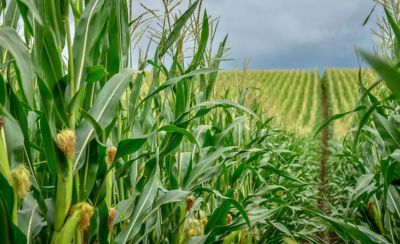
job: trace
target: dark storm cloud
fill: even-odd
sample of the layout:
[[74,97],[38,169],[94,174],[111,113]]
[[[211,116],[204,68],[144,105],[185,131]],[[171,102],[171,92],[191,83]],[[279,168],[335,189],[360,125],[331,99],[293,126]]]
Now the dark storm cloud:
[[359,47],[371,49],[372,45],[370,28],[361,26],[363,21],[373,6],[372,1],[368,0],[217,0],[204,0],[210,13],[216,16],[221,16],[219,34],[229,33],[229,45],[231,49],[230,55],[235,61],[224,64],[228,68],[241,68],[244,59],[250,58],[250,68],[282,68],[338,66],[357,66],[357,61],[354,48]]
[[[337,66],[357,66],[357,60],[354,49],[356,47],[361,47],[365,49],[372,49],[372,40],[370,28],[361,26],[363,21],[373,6],[372,0],[203,0],[209,14],[215,17],[220,17],[218,36],[221,41],[225,34],[229,34],[228,46],[230,47],[229,58],[235,59],[224,64],[224,68],[241,68],[245,59],[250,59],[250,68],[264,69],[271,68],[295,68]],[[160,1],[156,0],[145,0],[146,5],[157,8]]]

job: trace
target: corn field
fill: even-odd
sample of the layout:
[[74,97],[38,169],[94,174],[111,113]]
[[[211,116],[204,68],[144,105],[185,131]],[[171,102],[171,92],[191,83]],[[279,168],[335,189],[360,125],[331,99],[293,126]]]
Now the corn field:
[[400,20],[396,1],[376,1],[377,8],[384,9],[385,16],[377,22],[383,39],[380,48],[385,51],[372,54],[359,50],[359,54],[372,67],[356,69],[326,68],[321,75],[317,69],[221,71],[221,63],[226,62],[230,38],[217,39],[219,18],[209,15],[202,1],[174,1],[160,0],[164,9],[156,10],[140,5],[145,11],[139,14],[131,0],[0,0],[0,236],[3,243],[285,243],[400,243],[400,140],[398,99],[400,95],[400,72],[398,68],[400,37]]

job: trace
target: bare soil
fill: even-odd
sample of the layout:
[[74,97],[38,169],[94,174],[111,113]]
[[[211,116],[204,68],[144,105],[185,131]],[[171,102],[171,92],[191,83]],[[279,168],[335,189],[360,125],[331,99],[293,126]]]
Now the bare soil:
[[[320,189],[319,207],[322,212],[328,213],[329,209],[326,203],[330,198],[329,191],[329,185],[328,176],[329,174],[328,169],[329,149],[330,131],[330,127],[326,126],[322,132],[322,139],[320,165]],[[330,114],[329,97],[328,90],[326,82],[322,79],[321,86],[321,99],[322,113],[324,121],[326,121],[330,118]],[[326,233],[321,233],[321,237],[328,243],[339,243],[338,241],[340,240],[336,234],[331,232],[324,232]]]
[[[326,199],[329,199],[328,173],[328,169],[329,147],[329,141],[330,137],[329,126],[326,126],[322,132],[322,144],[321,148],[320,169],[320,191],[321,197],[319,203],[319,208],[325,213],[327,212]],[[330,118],[329,105],[329,97],[325,81],[322,81],[321,86],[322,95],[321,98],[322,114],[325,121]]]

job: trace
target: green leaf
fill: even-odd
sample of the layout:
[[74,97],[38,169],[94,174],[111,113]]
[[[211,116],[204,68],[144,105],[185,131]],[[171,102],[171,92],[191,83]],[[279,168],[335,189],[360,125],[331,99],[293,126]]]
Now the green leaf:
[[212,166],[215,165],[217,160],[227,151],[233,149],[228,147],[227,147],[225,148],[221,148],[214,152],[208,154],[203,157],[193,168],[190,172],[189,176],[187,178],[187,182],[185,182],[185,186],[184,189],[189,190],[193,189],[194,187],[198,186],[198,181],[201,176],[206,172],[209,171]]
[[203,68],[205,69],[201,69],[195,70],[181,76],[180,76],[173,78],[170,79],[161,84],[158,88],[153,91],[144,98],[142,100],[139,104],[139,105],[146,101],[148,99],[152,97],[158,93],[173,85],[177,84],[178,82],[182,81],[186,78],[187,78],[202,74],[206,74],[217,71],[215,69]]
[[396,149],[390,156],[390,157],[399,162],[400,162],[400,149]]
[[6,140],[8,156],[9,162],[10,160],[11,165],[15,165],[19,162],[23,162],[25,159],[24,136],[20,126],[17,120],[7,111],[0,104],[0,114],[3,118],[4,127],[4,131]]
[[161,48],[159,52],[159,57],[162,57],[178,38],[179,38],[181,30],[183,29],[189,19],[193,14],[199,2],[200,1],[195,1],[175,23],[172,28],[172,30],[165,42],[166,43],[162,43]]
[[207,243],[207,241],[208,235],[203,235],[201,236],[196,236],[192,237],[188,240],[187,244],[200,244]]
[[359,51],[361,54],[365,59],[375,70],[382,78],[386,83],[388,87],[397,98],[400,98],[400,83],[398,82],[400,79],[400,74],[398,70],[394,67],[378,57],[375,56],[363,51]]
[[386,205],[388,209],[392,214],[396,214],[398,216],[395,218],[400,218],[400,195],[398,191],[395,186],[391,185],[388,188],[386,199]]
[[[144,73],[142,72],[138,72],[131,88],[131,91],[129,99],[129,119],[128,124],[130,125],[134,124],[135,116],[135,115],[137,111],[137,105],[139,101],[140,93],[140,89],[141,89],[144,78]],[[143,70],[145,67],[144,63],[143,65],[140,66],[139,70]]]
[[396,160],[396,162],[391,163],[387,168],[386,172],[384,172],[384,176],[386,184],[387,185],[391,184],[395,185],[399,185],[400,181],[400,150],[398,149],[397,149],[389,156],[392,158]]
[[202,25],[202,29],[197,51],[193,59],[189,68],[187,69],[190,71],[195,69],[200,65],[204,55],[205,51],[206,50],[209,36],[209,20],[207,14],[207,12],[204,12],[204,15]]
[[155,202],[153,210],[154,209],[156,209],[165,204],[185,201],[187,196],[191,193],[190,191],[172,190],[170,191],[165,192],[161,192],[160,191],[159,196]]
[[96,230],[95,236],[95,238],[97,234],[97,238],[95,239],[98,239],[99,243],[108,243],[109,230],[108,226],[109,220],[109,209],[106,204],[105,201],[102,201],[101,204],[98,205],[96,209],[98,214],[99,221],[98,222],[98,233]]
[[375,4],[374,6],[364,21],[362,25],[363,26],[365,26],[368,22],[374,11],[377,5]]
[[395,20],[389,12],[387,8],[384,8],[386,16],[391,27],[396,38],[398,46],[400,43],[400,27],[399,29],[398,25]]
[[128,23],[128,12],[127,1],[119,1],[108,5],[111,10],[109,17],[109,25],[107,28],[107,33],[106,33],[108,41],[108,51],[106,57],[107,59],[106,64],[106,68],[108,72],[112,75],[116,73],[120,70],[126,68],[128,63],[127,61],[130,54],[129,47],[130,41],[130,37],[131,33],[134,33],[134,28],[130,29]]
[[156,196],[159,182],[159,170],[157,167],[156,173],[149,179],[144,188],[135,207],[133,214],[130,219],[129,225],[124,228],[117,236],[115,239],[115,243],[126,243],[134,237],[139,231],[146,213],[151,207]]
[[353,113],[361,111],[366,109],[366,106],[362,105],[359,106],[352,110],[344,113],[336,114],[334,115],[322,124],[316,131],[314,135],[314,137],[320,132],[327,126],[334,121],[342,118]]
[[18,226],[22,232],[26,235],[28,239],[33,239],[41,229],[44,219],[39,213],[38,208],[38,204],[35,198],[30,194],[24,200],[22,204],[22,208],[19,210],[18,215]]
[[264,170],[270,171],[276,174],[292,180],[301,183],[305,183],[299,179],[298,178],[293,176],[286,172],[277,168],[271,164],[267,163],[266,163],[261,166]]
[[102,32],[101,31],[102,26],[106,23],[100,23],[99,15],[101,14],[102,7],[105,1],[106,0],[92,0],[85,8],[79,20],[78,25],[76,28],[75,33],[73,45],[74,68],[75,72],[75,87],[76,91],[80,88],[82,79],[84,78],[84,72],[87,65],[87,59],[90,52],[95,45],[95,43]]
[[246,119],[244,116],[240,116],[242,117],[235,118],[234,121],[227,126],[225,126],[224,130],[217,135],[216,138],[216,144],[219,145],[220,145],[222,141],[223,143],[223,139],[229,135],[231,135],[231,131],[239,126],[243,125]]
[[113,222],[117,223],[127,220],[132,214],[134,210],[135,206],[135,201],[137,197],[137,195],[139,194],[135,193],[127,199],[119,201],[115,207],[118,212],[118,218]]
[[400,147],[400,133],[395,125],[394,125],[384,116],[376,112],[374,114],[374,119],[375,125],[381,137],[384,141],[385,142],[385,146],[388,147],[391,152],[396,149]]
[[81,102],[84,98],[85,92],[85,87],[81,87],[78,91],[73,97],[67,107],[67,111],[70,113],[78,113],[80,108],[79,107],[81,103]]
[[117,151],[115,156],[115,160],[117,160],[119,158],[126,156],[135,152],[139,150],[144,144],[147,140],[147,136],[142,138],[128,139],[120,141],[118,144]]
[[10,184],[10,183],[5,176],[0,173],[0,190],[1,196],[0,200],[2,201],[2,204],[7,213],[7,214],[2,217],[10,216],[11,215],[9,214],[13,212],[14,196],[13,189]]
[[[226,214],[225,210],[226,207],[230,207],[232,205],[237,209],[242,216],[245,221],[245,222],[250,229],[251,225],[251,222],[249,217],[246,211],[240,203],[234,199],[227,196],[232,195],[233,191],[234,190],[230,190],[224,195],[222,195],[219,191],[210,189],[208,188],[201,188],[201,187],[196,189],[196,192],[204,192],[202,191],[208,192],[214,194],[218,197],[224,199],[224,202],[220,205],[221,209],[220,208],[219,213],[216,213],[215,220],[213,217],[212,224],[207,228],[206,226],[207,231],[212,231],[215,227],[220,225],[226,221],[222,221],[222,216],[224,216],[223,220],[225,220]],[[229,204],[229,206],[224,204]]]
[[[107,126],[113,120],[114,116],[113,116],[116,108],[122,95],[125,91],[132,79],[134,71],[129,69],[127,69],[113,76],[106,84],[102,89],[95,100],[93,105],[88,112],[97,123],[103,128]],[[82,164],[84,153],[86,146],[89,142],[93,136],[94,129],[92,127],[89,123],[83,123],[77,128],[77,147],[76,158],[75,163],[73,168],[75,173]]]
[[235,170],[231,178],[231,185],[233,186],[236,180],[240,178],[245,171],[247,167],[246,163],[244,162],[242,162]]
[[65,17],[64,18],[68,16],[69,12],[69,0],[60,0],[60,12],[61,16]]
[[0,73],[0,105],[3,105],[4,107],[6,100],[6,87],[5,82],[2,75]]
[[[225,47],[227,40],[228,36],[225,36],[224,40],[220,43],[217,53],[214,59],[215,59],[212,65],[212,68],[217,69],[219,69],[220,63],[225,52]],[[209,75],[208,83],[205,90],[204,96],[206,100],[209,100],[211,96],[213,90],[218,76],[218,72],[214,72]]]
[[294,238],[292,234],[286,226],[281,223],[272,221],[273,222],[270,222],[274,227],[288,236],[292,238]]
[[6,49],[11,53],[15,60],[18,68],[21,79],[18,79],[20,87],[23,93],[22,96],[25,102],[33,108],[34,102],[34,75],[33,66],[29,54],[28,50],[18,34],[15,30],[7,27],[3,28],[0,28],[0,46]]
[[364,194],[370,192],[374,189],[375,185],[374,180],[373,182],[374,175],[370,174],[366,174],[368,175],[361,175],[358,179],[354,189],[351,196],[352,200],[355,201],[362,200],[359,198],[362,198]]
[[4,22],[4,26],[9,27],[16,29],[20,15],[19,10],[17,6],[17,1],[8,1],[8,6],[5,15]]
[[44,115],[42,115],[40,119],[40,128],[44,149],[47,161],[47,166],[51,175],[55,176],[56,175],[57,165],[60,165],[61,160],[60,159],[59,154],[59,150],[55,144],[51,131],[49,124],[48,118]]
[[188,140],[194,144],[195,144],[199,147],[200,147],[198,142],[192,133],[187,130],[184,128],[178,127],[174,125],[170,124],[171,125],[165,125],[158,129],[158,131],[173,132],[181,134],[185,136]]
[[178,118],[177,121],[180,122],[184,119],[185,116],[189,115],[192,111],[196,111],[196,112],[195,116],[184,122],[187,122],[196,118],[202,117],[204,116],[213,109],[221,107],[222,108],[234,108],[241,111],[245,112],[251,115],[258,120],[260,120],[259,116],[256,114],[250,109],[235,102],[234,102],[227,100],[219,100],[215,101],[211,101],[203,102],[192,107]]
[[228,199],[228,200],[231,204],[235,206],[235,207],[239,212],[246,222],[247,225],[250,229],[251,227],[251,223],[249,218],[245,210],[241,204],[237,201],[231,198]]
[[356,147],[358,143],[358,142],[362,129],[364,126],[368,121],[370,117],[376,109],[378,105],[379,104],[373,104],[373,105],[369,107],[367,111],[362,115],[361,119],[359,119],[358,127],[354,137],[352,148],[354,152]]
[[95,82],[104,79],[108,74],[104,67],[102,65],[98,65],[96,66],[90,66],[86,68],[86,82],[90,83],[91,82]]
[[81,110],[81,114],[83,119],[90,123],[90,124],[93,128],[98,138],[101,138],[103,134],[103,129],[93,117],[87,112],[83,110]]
[[13,212],[14,196],[13,189],[10,185],[6,178],[0,172],[0,234],[2,238],[2,243],[26,243],[26,236],[12,223],[11,214]]
[[[144,153],[133,159],[125,162],[122,166],[118,168],[115,174],[115,177],[118,178],[123,176],[126,175],[126,174],[128,170],[132,165],[134,163],[139,159],[144,158],[151,155],[152,153],[150,152],[146,152],[148,153]],[[136,170],[136,168],[132,168],[132,170]]]
[[31,24],[31,22],[28,14],[28,10],[31,13],[35,21],[41,26],[43,25],[43,22],[36,6],[33,1],[27,0],[17,0],[18,6],[22,17],[24,21],[25,26],[31,34],[32,35],[34,34],[32,28],[33,21]]
[[389,243],[386,239],[386,238],[378,234],[373,232],[367,228],[363,226],[358,226],[350,223],[346,223],[339,219],[333,218],[310,210],[304,209],[305,211],[310,212],[319,217],[330,223],[332,227],[333,227],[337,234],[342,234],[342,233],[348,236],[348,235],[354,240],[360,241],[362,243]]
[[103,162],[106,155],[106,151],[105,147],[101,145],[95,140],[90,143],[88,152],[90,153],[89,157],[91,161],[87,161],[83,168],[79,171],[80,181],[80,189],[79,194],[80,192],[79,201],[86,201],[90,194],[91,194],[96,181],[96,177],[99,175],[98,173],[101,162]]
[[225,199],[219,207],[214,210],[212,215],[208,218],[207,224],[205,227],[205,233],[207,234],[211,232],[215,227],[215,226],[222,225],[226,222],[226,216],[230,208],[230,202],[226,200]]
[[[11,234],[12,233],[10,229],[12,228],[11,225],[11,221],[9,217],[8,217],[12,211],[8,211],[7,206],[5,203],[5,197],[3,194],[3,190],[0,190],[0,233],[2,237],[2,240],[6,243],[13,243],[13,238]],[[0,178],[5,178],[1,175],[0,173]]]

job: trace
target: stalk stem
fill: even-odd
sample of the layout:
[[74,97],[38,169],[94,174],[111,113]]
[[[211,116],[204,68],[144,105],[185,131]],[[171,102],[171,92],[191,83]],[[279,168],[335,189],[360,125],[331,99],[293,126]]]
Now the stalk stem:
[[125,199],[125,194],[123,180],[122,178],[119,178],[118,182],[119,194],[119,199],[120,197],[119,201],[121,201]]
[[1,117],[0,119],[0,173],[3,174],[4,177],[8,179],[8,177],[10,174],[10,170],[8,157],[7,152],[7,146],[6,142],[5,137],[3,126],[3,121]]
[[18,209],[18,202],[19,198],[17,194],[16,193],[15,188],[14,190],[14,196],[13,209],[12,218],[13,222],[17,227],[18,225],[17,215]]
[[[64,21],[67,37],[68,58],[68,73],[70,84],[70,101],[72,100],[74,96],[77,91],[74,89],[78,89],[78,87],[75,87],[75,77],[74,62],[73,58],[72,41],[70,27],[69,21],[68,19],[64,19]],[[73,131],[75,128],[75,111],[71,111],[70,119],[69,124],[70,122],[70,127]]]
[[61,51],[62,53],[61,46],[61,42],[59,26],[57,25],[56,14],[56,10],[55,3],[54,1],[50,1],[50,6],[52,18],[52,20],[54,27],[56,37],[57,49],[57,53],[61,58]]
[[63,227],[58,231],[56,231],[52,238],[51,244],[64,243],[71,243],[75,235],[75,232],[77,229],[78,224],[81,217],[81,211],[76,211],[70,216]]
[[106,194],[105,201],[107,205],[107,207],[111,208],[112,198],[112,171],[114,170],[111,170],[106,176]]
[[56,231],[60,231],[62,228],[69,211],[72,199],[73,178],[72,167],[73,163],[68,161],[68,171],[66,174],[63,172],[59,172],[57,178],[56,205],[56,209],[54,225]]

